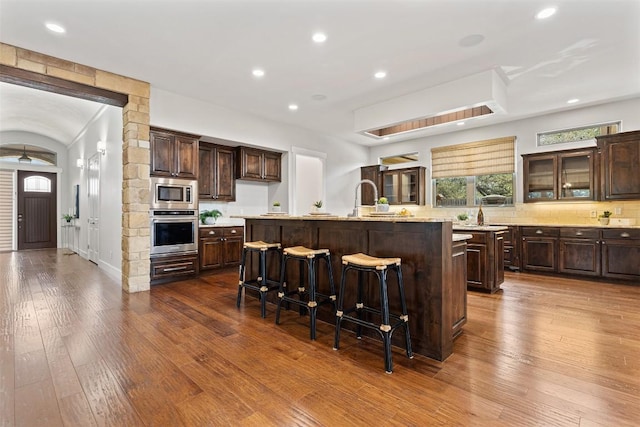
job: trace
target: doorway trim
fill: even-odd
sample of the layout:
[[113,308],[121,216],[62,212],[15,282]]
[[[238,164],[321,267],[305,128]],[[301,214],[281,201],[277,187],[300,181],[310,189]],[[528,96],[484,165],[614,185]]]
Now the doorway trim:
[[123,107],[123,183],[122,198],[123,208],[121,233],[122,237],[122,287],[127,293],[150,290],[150,249],[148,213],[149,205],[149,134],[150,122],[149,109],[150,87],[149,83],[122,76],[7,44],[0,43],[0,81],[27,86],[78,97],[95,100],[101,97],[101,102]]

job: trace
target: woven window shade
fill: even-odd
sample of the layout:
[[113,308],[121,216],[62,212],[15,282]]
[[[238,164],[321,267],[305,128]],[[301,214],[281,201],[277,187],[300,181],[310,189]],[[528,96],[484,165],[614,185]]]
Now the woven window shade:
[[0,200],[3,200],[0,204],[0,251],[8,251],[12,250],[13,204],[13,172],[6,170],[0,170]]
[[514,173],[515,169],[514,155],[515,137],[500,138],[437,148],[432,149],[432,179],[441,178],[510,173]]

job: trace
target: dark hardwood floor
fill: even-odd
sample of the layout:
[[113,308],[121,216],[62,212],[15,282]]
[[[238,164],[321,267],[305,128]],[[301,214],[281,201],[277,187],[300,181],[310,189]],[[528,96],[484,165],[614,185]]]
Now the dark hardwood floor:
[[454,354],[442,363],[418,355],[409,361],[400,348],[394,349],[394,374],[384,374],[381,343],[368,339],[357,341],[352,333],[343,333],[340,351],[333,351],[333,326],[319,321],[317,342],[308,340],[308,319],[293,311],[283,312],[281,326],[274,325],[274,305],[268,305],[268,317],[261,320],[258,299],[249,298],[236,310],[237,270],[151,288],[150,293],[122,294],[118,285],[92,263],[58,249],[0,254],[0,426],[31,426],[152,425],[156,426],[253,425],[263,426],[346,425],[630,426],[640,425],[640,287],[508,273],[501,293],[491,295],[469,292],[469,321],[454,346]]

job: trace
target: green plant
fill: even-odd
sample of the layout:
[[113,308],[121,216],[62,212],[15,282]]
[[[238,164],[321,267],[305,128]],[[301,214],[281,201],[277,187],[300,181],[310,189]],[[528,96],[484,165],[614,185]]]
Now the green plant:
[[604,211],[600,216],[599,214],[599,218],[609,218],[612,214],[612,212],[608,211]]
[[214,210],[206,210],[202,211],[199,215],[200,220],[202,224],[205,224],[206,218],[211,217],[215,219],[222,216],[222,212],[216,209],[212,209]]
[[65,214],[61,217],[64,217],[62,218],[68,222],[70,222],[74,217],[72,215],[68,214]]
[[469,218],[467,213],[461,213],[457,215],[457,219],[460,221],[465,221]]
[[277,207],[281,206],[280,202],[276,201],[274,203],[273,201],[273,206],[276,207]]
[[319,201],[314,202],[314,206],[317,208],[321,208],[323,205],[323,204],[322,200],[317,200]]
[[378,204],[388,204],[388,199],[385,197],[380,197],[378,200]]

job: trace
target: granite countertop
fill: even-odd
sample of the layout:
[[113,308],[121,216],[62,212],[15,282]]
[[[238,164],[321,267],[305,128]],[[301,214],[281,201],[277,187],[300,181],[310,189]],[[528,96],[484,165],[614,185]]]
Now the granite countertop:
[[199,228],[205,228],[228,227],[244,227],[244,220],[238,217],[232,217],[230,218],[226,218],[223,220],[219,220],[214,224],[203,224],[199,221]]
[[325,214],[292,215],[269,213],[269,214],[246,216],[231,216],[231,218],[256,219],[277,219],[300,220],[306,220],[339,221],[378,222],[382,221],[389,222],[418,222],[422,223],[427,222],[446,222],[447,220],[424,217],[405,216],[395,215],[378,215],[351,217],[334,215],[329,213]]
[[[502,226],[516,226],[537,227],[570,228],[588,228],[611,229],[639,229],[640,225],[629,225],[611,224],[607,225],[593,224],[560,224],[538,223],[514,223],[510,224],[499,224]],[[454,224],[454,230],[456,227]]]
[[474,237],[470,234],[453,233],[452,236],[452,241],[454,242],[458,241],[469,240],[473,238]]
[[485,231],[492,232],[501,231],[505,231],[509,228],[507,226],[495,225],[481,225],[483,226],[475,225],[467,225],[453,224],[453,230],[456,231],[464,230],[475,231]]

